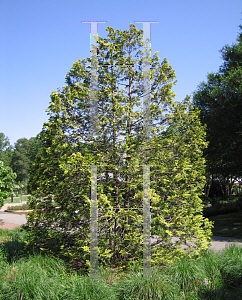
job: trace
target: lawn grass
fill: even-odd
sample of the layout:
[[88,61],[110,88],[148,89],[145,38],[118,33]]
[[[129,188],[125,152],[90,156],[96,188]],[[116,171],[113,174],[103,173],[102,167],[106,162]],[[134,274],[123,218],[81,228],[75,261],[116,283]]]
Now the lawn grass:
[[152,277],[148,279],[143,278],[141,265],[137,271],[132,271],[128,273],[118,274],[110,269],[99,268],[99,275],[104,279],[94,280],[87,276],[81,276],[77,272],[67,269],[65,261],[51,256],[34,253],[26,253],[23,249],[25,236],[26,232],[23,229],[17,228],[13,230],[0,230],[0,300],[23,299],[64,299],[96,299],[158,299],[189,299],[193,300],[200,299],[242,299],[242,248],[234,245],[222,251],[215,251],[210,249],[201,253],[201,259],[193,259],[186,257],[172,264],[155,268],[152,267]]
[[13,198],[13,202],[12,203],[11,198],[8,198],[4,200],[4,204],[16,203],[20,203],[20,200],[24,201],[28,201],[28,197],[30,196],[25,195],[21,197],[19,197]]
[[[3,204],[19,203],[20,203],[20,200],[24,201],[28,201],[29,200],[29,196],[27,195],[22,195],[24,196],[20,197],[13,198],[13,202],[11,202],[11,198],[9,198],[5,199]],[[53,204],[56,204],[55,200],[54,202],[53,200]]]

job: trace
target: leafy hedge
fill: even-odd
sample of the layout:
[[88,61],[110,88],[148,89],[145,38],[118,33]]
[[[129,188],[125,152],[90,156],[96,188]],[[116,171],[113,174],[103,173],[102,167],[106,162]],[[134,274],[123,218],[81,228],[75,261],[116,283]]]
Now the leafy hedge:
[[227,214],[240,211],[242,208],[242,197],[237,200],[238,201],[229,202],[225,203],[217,202],[214,207],[208,207],[203,209],[203,213],[204,217],[217,216],[215,215]]

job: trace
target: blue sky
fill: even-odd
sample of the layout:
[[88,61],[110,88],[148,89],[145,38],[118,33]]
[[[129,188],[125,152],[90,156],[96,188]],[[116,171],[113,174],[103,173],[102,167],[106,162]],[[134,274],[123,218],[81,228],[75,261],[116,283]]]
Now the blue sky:
[[[90,56],[90,25],[80,23],[84,21],[107,21],[107,23],[98,25],[98,35],[106,37],[106,26],[125,30],[129,28],[129,24],[138,21],[159,21],[159,24],[151,24],[151,41],[152,53],[160,51],[158,55],[162,60],[165,56],[176,73],[178,82],[173,90],[177,95],[176,100],[182,101],[186,95],[191,95],[201,81],[206,80],[207,72],[216,72],[222,63],[221,55],[219,51],[226,44],[230,45],[236,41],[242,16],[242,0],[236,0],[130,0],[115,1],[107,0],[100,1],[62,0],[33,0],[29,1],[21,0],[0,0],[0,131],[8,136],[12,145],[19,139],[24,137],[28,139],[38,134],[41,130],[44,122],[48,122],[48,117],[45,111],[49,105],[51,93],[65,84],[65,76],[76,60],[85,58]],[[136,24],[138,29],[143,29],[142,24]]]

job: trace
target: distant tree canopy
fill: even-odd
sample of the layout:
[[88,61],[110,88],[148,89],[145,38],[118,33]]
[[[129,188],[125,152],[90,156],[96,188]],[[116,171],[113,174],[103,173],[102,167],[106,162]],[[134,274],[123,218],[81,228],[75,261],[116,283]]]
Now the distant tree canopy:
[[29,170],[30,166],[35,159],[37,154],[40,150],[41,146],[39,140],[35,137],[31,137],[30,139],[22,138],[16,141],[14,147],[10,145],[9,138],[4,135],[4,133],[0,133],[0,161],[2,161],[5,167],[10,167],[13,172],[17,174],[17,176],[15,179],[16,183],[24,182],[27,183],[29,176]]
[[[224,194],[231,194],[234,180],[242,177],[242,162],[241,158],[242,150],[242,32],[237,37],[237,42],[231,46],[225,45],[221,51],[224,62],[217,73],[209,73],[207,77],[207,82],[202,82],[193,96],[194,107],[198,107],[201,112],[200,117],[202,124],[207,125],[207,141],[209,141],[208,148],[204,149],[204,153],[207,163],[206,171],[208,180],[206,184],[211,186],[212,177],[219,178],[220,186],[225,185]],[[207,197],[209,192],[207,189]],[[240,25],[240,31],[242,28]]]
[[10,145],[9,138],[4,135],[5,134],[1,132],[0,135],[0,162],[1,160],[4,164],[6,166],[10,167],[12,160],[13,151],[13,147]]
[[25,138],[18,139],[14,146],[14,149],[12,157],[12,163],[11,163],[13,170],[17,175],[16,181],[19,182],[23,182],[21,181],[27,182],[29,178],[29,169],[32,163],[35,159],[41,147],[39,141],[36,137],[31,137],[29,140]]
[[14,185],[16,176],[16,174],[12,172],[11,168],[7,166],[6,167],[2,161],[0,161],[0,208],[3,206],[4,200],[5,199],[10,196],[13,190]]
[[17,175],[16,181],[21,182],[19,181],[23,181],[27,182],[28,180],[28,172],[30,164],[29,152],[30,144],[29,140],[25,138],[20,138],[22,139],[18,139],[14,146],[14,150],[12,160],[12,166],[13,170]]

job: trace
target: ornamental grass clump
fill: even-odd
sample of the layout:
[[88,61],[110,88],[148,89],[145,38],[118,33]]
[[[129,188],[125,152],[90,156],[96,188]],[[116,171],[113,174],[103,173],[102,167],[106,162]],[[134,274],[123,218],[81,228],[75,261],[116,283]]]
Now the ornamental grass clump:
[[200,259],[185,257],[173,263],[168,263],[162,266],[151,268],[151,277],[146,279],[142,275],[142,260],[139,265],[135,265],[136,271],[122,272],[108,268],[99,267],[99,279],[93,279],[68,265],[67,260],[62,260],[56,257],[41,253],[24,251],[22,243],[28,234],[24,229],[19,228],[12,230],[0,230],[0,299],[75,299],[153,299],[191,299],[195,300],[204,299],[241,299],[242,293],[241,288],[242,256],[242,248],[235,245],[228,247],[222,251],[207,250],[201,251]]

